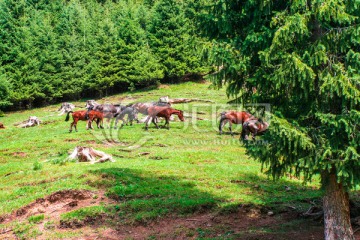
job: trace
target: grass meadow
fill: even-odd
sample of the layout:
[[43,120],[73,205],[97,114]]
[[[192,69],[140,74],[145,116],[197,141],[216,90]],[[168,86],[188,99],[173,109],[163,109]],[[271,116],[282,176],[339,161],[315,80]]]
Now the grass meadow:
[[[198,213],[211,212],[229,212],[245,204],[268,208],[277,213],[291,205],[299,211],[308,208],[307,200],[319,198],[320,193],[317,181],[304,185],[300,180],[290,176],[275,182],[262,172],[260,164],[248,156],[239,139],[240,126],[233,130],[238,134],[232,137],[228,134],[219,135],[217,129],[218,120],[220,111],[225,108],[234,108],[225,105],[228,100],[224,90],[211,89],[209,83],[186,82],[172,85],[161,85],[157,88],[120,94],[96,100],[100,102],[125,103],[155,101],[160,97],[167,95],[171,98],[196,98],[213,101],[214,103],[193,102],[186,104],[175,104],[174,108],[184,110],[186,117],[185,122],[175,121],[170,123],[170,129],[156,129],[152,124],[146,133],[143,123],[126,126],[120,129],[85,130],[85,122],[78,122],[78,132],[68,133],[70,122],[64,122],[65,116],[58,116],[59,104],[25,111],[10,112],[0,119],[7,128],[0,131],[0,216],[10,214],[20,208],[57,191],[69,189],[84,189],[96,192],[101,190],[116,203],[89,206],[61,214],[60,220],[81,219],[87,216],[105,213],[122,225],[146,224],[163,218],[187,216]],[[117,162],[97,164],[67,162],[63,161],[76,146],[88,146],[111,154]],[[46,215],[35,216],[25,222],[29,228],[19,226],[17,220],[1,226],[4,228],[12,226],[17,237],[26,239],[42,235],[41,231],[34,230],[37,223],[43,221],[45,225],[51,225]],[[42,124],[36,128],[19,129],[12,124],[25,120],[30,116],[36,116],[42,120]],[[54,238],[72,238],[71,234],[54,228],[51,233]],[[78,108],[85,105],[84,101],[73,102]],[[290,191],[285,190],[285,186],[290,187]]]

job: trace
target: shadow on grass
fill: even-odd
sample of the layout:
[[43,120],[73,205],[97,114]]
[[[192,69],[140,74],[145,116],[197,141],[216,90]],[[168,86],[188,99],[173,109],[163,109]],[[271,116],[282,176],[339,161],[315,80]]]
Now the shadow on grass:
[[222,209],[216,208],[222,203],[227,202],[226,197],[222,198],[213,196],[209,193],[196,189],[196,183],[180,179],[176,177],[155,175],[149,172],[124,168],[107,168],[91,171],[91,173],[96,175],[96,179],[88,183],[94,187],[106,189],[107,193],[109,197],[118,201],[117,211],[119,212],[121,218],[129,222],[140,222],[145,223],[151,220],[168,215],[183,215],[207,212],[215,209],[225,213],[234,211],[243,204],[249,204],[255,207],[277,209],[279,212],[283,208],[296,205],[297,210],[302,210],[309,206],[310,201],[320,196],[319,190],[308,187],[296,182],[288,180],[280,180],[276,182],[268,178],[251,174],[242,174],[232,179],[230,182],[239,186],[239,192],[244,190],[248,198],[242,203],[226,204]]
[[[303,184],[298,180],[292,180],[284,178],[275,181],[270,178],[263,175],[246,174],[242,173],[239,176],[235,177],[231,180],[232,183],[238,185],[240,191],[247,188],[249,198],[243,203],[262,208],[266,211],[272,209],[278,212],[282,212],[293,211],[302,212],[308,209],[313,202],[321,201],[322,191],[318,189],[318,187]],[[231,212],[236,211],[240,204],[230,204],[223,208],[220,212]]]
[[98,188],[105,188],[109,197],[118,201],[120,203],[115,207],[121,219],[128,223],[145,223],[154,219],[167,215],[182,215],[206,212],[216,206],[216,202],[221,201],[221,199],[217,199],[206,192],[202,192],[196,189],[194,183],[168,176],[156,176],[148,172],[137,170],[122,168],[109,168],[91,171],[91,173],[97,175],[98,179],[88,184]]

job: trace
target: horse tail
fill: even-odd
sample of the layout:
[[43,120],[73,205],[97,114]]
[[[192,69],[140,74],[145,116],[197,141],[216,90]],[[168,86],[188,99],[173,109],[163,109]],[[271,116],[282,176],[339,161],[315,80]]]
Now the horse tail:
[[225,117],[225,112],[223,112],[222,114],[221,112],[221,117],[219,125],[219,130],[221,134],[222,131],[222,125],[223,121],[227,120],[226,115]]
[[69,114],[74,112],[71,111],[67,112],[67,117],[66,115],[65,121],[69,121],[70,116],[71,115]]

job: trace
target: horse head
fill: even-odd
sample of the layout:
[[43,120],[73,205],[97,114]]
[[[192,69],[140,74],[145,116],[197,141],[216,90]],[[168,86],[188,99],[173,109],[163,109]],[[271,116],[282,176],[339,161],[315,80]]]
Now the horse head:
[[91,109],[89,108],[93,109],[99,105],[95,100],[87,100],[86,103],[85,108],[87,109]]
[[178,116],[181,121],[184,121],[183,111],[179,110],[179,112]]

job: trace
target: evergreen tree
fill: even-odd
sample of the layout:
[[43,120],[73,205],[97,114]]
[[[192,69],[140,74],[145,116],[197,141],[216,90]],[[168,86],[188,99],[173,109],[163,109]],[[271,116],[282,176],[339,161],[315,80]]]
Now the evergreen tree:
[[274,178],[278,178],[289,172],[298,176],[302,175],[307,182],[316,174],[320,175],[325,194],[323,200],[325,231],[325,239],[354,239],[349,216],[349,190],[360,182],[360,44],[360,5],[358,1],[344,1],[340,0],[314,1],[299,0],[293,1],[244,1],[222,0],[203,3],[197,6],[200,10],[198,16],[204,33],[213,39],[211,50],[208,54],[212,64],[218,66],[218,70],[212,77],[214,84],[220,87],[226,84],[228,95],[239,96],[245,102],[270,103],[274,111],[269,131],[263,138],[270,143],[264,146],[249,144],[247,152],[263,163],[264,167]]
[[166,79],[176,79],[188,73],[196,73],[201,71],[200,59],[196,57],[195,43],[194,39],[190,36],[191,30],[195,27],[190,24],[189,19],[185,17],[184,7],[184,3],[174,0],[159,0],[154,5],[150,23],[149,24],[149,31],[150,45],[162,65]]

